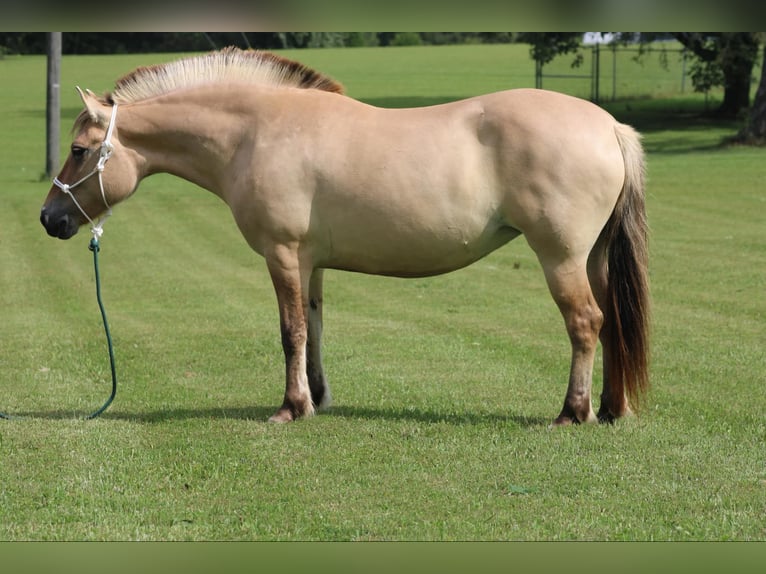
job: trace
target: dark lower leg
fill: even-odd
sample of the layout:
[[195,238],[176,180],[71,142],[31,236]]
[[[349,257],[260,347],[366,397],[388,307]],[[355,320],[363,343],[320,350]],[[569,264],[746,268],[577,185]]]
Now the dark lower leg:
[[[610,384],[610,371],[608,361],[608,353],[604,353],[603,358],[603,388],[600,400],[600,407],[597,415],[600,422],[611,423],[618,418],[631,415],[632,413],[626,397],[622,388],[615,388],[615,385]],[[602,348],[611,343],[602,337]]]
[[313,274],[310,282],[309,293],[307,353],[307,376],[313,404],[318,408],[328,407],[331,401],[329,389],[324,373],[321,350],[321,342],[323,326],[323,319],[322,315],[323,299],[322,284],[323,270],[317,269]]

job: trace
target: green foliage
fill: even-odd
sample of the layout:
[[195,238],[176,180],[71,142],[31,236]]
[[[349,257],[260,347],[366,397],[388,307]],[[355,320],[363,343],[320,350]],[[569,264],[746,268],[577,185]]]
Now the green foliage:
[[[0,62],[6,89],[0,90],[0,178],[4,182],[1,283],[0,409],[30,416],[26,420],[0,421],[0,540],[765,540],[766,478],[764,455],[766,397],[763,388],[765,326],[762,150],[718,146],[738,125],[704,118],[699,95],[611,103],[611,112],[641,129],[648,154],[648,208],[652,231],[650,267],[654,299],[653,392],[642,416],[611,425],[548,430],[563,400],[568,368],[568,341],[533,252],[520,239],[465,270],[432,279],[399,280],[328,271],[326,278],[325,360],[336,405],[328,413],[287,426],[264,423],[281,400],[283,367],[275,300],[264,263],[243,242],[225,204],[176,177],[153,176],[109,219],[100,245],[103,292],[114,338],[120,388],[115,402],[102,418],[88,422],[70,418],[101,404],[109,389],[108,361],[96,304],[87,232],[65,243],[47,237],[36,219],[48,186],[37,181],[44,159],[44,57],[10,57]],[[532,85],[533,75],[526,46],[465,46],[287,52],[346,83],[352,95],[381,105],[432,103],[506,87]],[[134,66],[167,60],[157,55],[63,58],[64,152],[68,127],[81,109],[73,85],[102,90]],[[626,546],[612,559],[640,563],[645,547]],[[638,86],[647,68],[635,67],[630,82]],[[466,564],[457,553],[449,564]]]
[[574,32],[564,32],[560,33],[527,33],[521,34],[519,40],[531,44],[530,53],[533,60],[543,65],[548,63],[558,56],[575,52],[576,56],[572,67],[576,67],[582,63],[582,54],[577,53],[581,46],[582,33]]
[[[338,32],[293,32],[281,34],[284,39],[284,47],[309,48],[338,47],[344,47],[346,39],[346,34]],[[359,36],[355,36],[353,40],[359,41]]]
[[415,32],[397,32],[393,38],[390,45],[395,46],[413,46],[420,45],[423,43],[421,38],[419,34]]
[[759,41],[757,34],[742,32],[738,33],[678,33],[679,37],[695,56],[691,66],[691,77],[696,91],[707,92],[713,87],[724,86],[727,80],[727,73],[730,78],[743,76],[749,78],[757,55]]
[[373,47],[379,45],[379,40],[377,34],[373,32],[349,32],[345,34],[344,45],[348,47]]
[[706,93],[716,86],[722,86],[724,81],[724,75],[720,65],[717,61],[707,61],[696,59],[691,62],[689,70],[691,79],[695,90],[699,92]]

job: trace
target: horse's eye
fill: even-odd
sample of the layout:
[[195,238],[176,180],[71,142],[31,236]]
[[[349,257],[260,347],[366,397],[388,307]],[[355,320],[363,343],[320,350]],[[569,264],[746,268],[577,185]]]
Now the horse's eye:
[[78,159],[78,160],[83,158],[87,151],[87,148],[81,146],[77,146],[73,145],[71,148],[71,153],[74,159]]

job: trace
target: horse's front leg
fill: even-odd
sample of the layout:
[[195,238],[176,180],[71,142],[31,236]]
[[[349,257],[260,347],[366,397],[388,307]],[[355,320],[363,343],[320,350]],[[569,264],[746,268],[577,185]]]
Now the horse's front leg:
[[276,293],[279,307],[281,336],[285,360],[286,386],[283,404],[268,421],[275,422],[286,422],[315,414],[307,374],[307,355],[309,291],[309,279],[311,275],[311,269],[302,269],[296,249],[285,247],[278,247],[266,258],[268,267]]

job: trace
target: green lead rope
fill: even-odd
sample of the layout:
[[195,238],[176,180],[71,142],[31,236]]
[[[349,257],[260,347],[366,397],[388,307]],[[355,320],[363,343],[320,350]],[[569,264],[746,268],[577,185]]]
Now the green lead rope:
[[112,338],[110,332],[106,313],[101,294],[101,288],[98,255],[100,248],[99,241],[95,235],[90,241],[89,248],[93,253],[97,300],[101,315],[107,341],[110,364],[112,383],[112,387],[111,394],[103,405],[85,418],[90,419],[94,419],[104,412],[110,405],[116,395],[117,387],[117,381]]
[[[105,308],[102,301],[98,254],[100,250],[100,246],[97,238],[95,235],[91,240],[89,246],[89,250],[93,252],[93,256],[96,286],[96,290],[98,305],[100,310],[108,346],[112,383],[112,388],[110,396],[100,408],[86,417],[86,419],[93,419],[99,416],[109,407],[116,395],[117,387],[117,381],[112,339],[110,332]],[[24,418],[9,415],[0,411],[0,419],[11,419]]]

